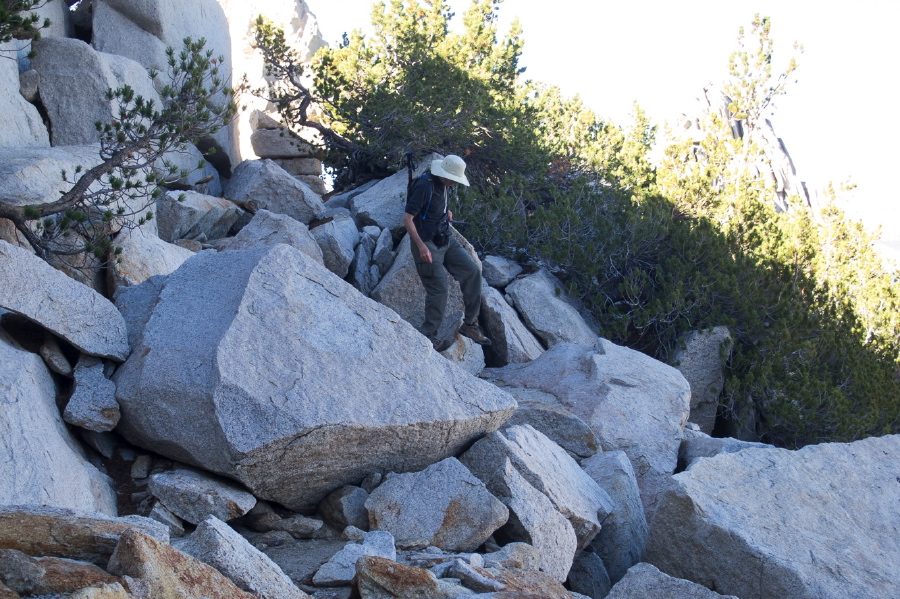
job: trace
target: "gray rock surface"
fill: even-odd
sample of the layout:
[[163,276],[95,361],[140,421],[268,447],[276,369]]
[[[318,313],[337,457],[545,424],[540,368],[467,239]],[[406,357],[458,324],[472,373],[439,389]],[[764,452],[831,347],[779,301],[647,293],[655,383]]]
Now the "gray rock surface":
[[383,229],[377,239],[372,260],[379,270],[379,278],[388,272],[394,260],[395,254],[393,250],[393,238],[389,229]]
[[546,270],[542,269],[535,273],[516,280],[507,286],[506,291],[529,329],[548,347],[567,342],[589,345],[596,343],[598,336],[568,299],[561,283]]
[[286,159],[275,159],[276,163],[287,172],[293,176],[304,175],[317,177],[323,173],[323,166],[321,160],[314,158],[288,158]]
[[641,500],[636,478],[630,461],[623,451],[611,451],[596,455],[581,463],[585,471],[612,499],[615,508],[603,522],[602,529],[590,546],[602,559],[608,573],[608,577],[614,583],[620,580],[631,566],[642,561],[649,531]]
[[[19,91],[20,86],[19,71],[15,60],[0,60],[0,147],[48,147],[50,143],[47,130],[36,107],[27,101]],[[15,51],[16,44],[10,42],[0,43],[0,55],[8,56]]]
[[503,297],[501,293],[492,287],[484,285],[482,289],[482,300],[480,317],[487,334],[492,341],[490,352],[499,366],[515,363],[523,363],[537,358],[544,350],[540,342],[528,329],[522,321],[516,311]]
[[263,209],[257,212],[249,223],[245,226],[225,245],[223,249],[243,250],[274,245],[284,243],[292,246],[303,252],[320,264],[324,264],[322,251],[306,225],[288,216]]
[[519,275],[523,269],[517,263],[502,257],[501,256],[486,256],[483,262],[484,276],[490,286],[499,289],[503,289]]
[[358,486],[347,485],[336,490],[329,494],[318,506],[318,512],[326,522],[338,529],[343,530],[350,525],[366,532],[369,528],[368,512],[365,507],[365,503],[369,496],[365,490]]
[[298,137],[286,129],[258,129],[251,134],[251,141],[253,149],[256,155],[264,159],[291,159],[319,157],[322,153],[321,149]]
[[[383,229],[393,230],[403,227],[402,221],[406,200],[408,177],[408,172],[404,169],[378,182],[370,188],[352,197],[349,204],[350,210],[358,226],[375,225]],[[420,161],[414,173],[414,178],[430,168],[432,159],[439,158],[435,153]]]
[[364,295],[368,296],[377,284],[380,279],[378,267],[372,263],[372,256],[375,248],[376,240],[367,235],[360,235],[361,239],[355,250],[353,259],[349,267],[349,282]]
[[47,366],[52,372],[71,378],[74,372],[72,365],[63,352],[55,336],[47,334],[40,348],[39,353]]
[[590,551],[583,551],[575,558],[567,580],[569,589],[591,598],[601,598],[606,597],[612,586],[609,575],[602,559],[596,554]]
[[781,449],[747,449],[697,461],[691,469],[673,476],[675,485],[662,496],[652,522],[645,560],[671,575],[747,599],[786,597],[829,599],[897,596],[900,590],[896,564],[900,562],[900,520],[896,517],[900,496],[900,461],[900,436],[894,435],[842,444],[836,443],[808,446],[795,452]]
[[720,326],[708,330],[694,331],[684,335],[679,341],[680,346],[674,355],[672,361],[673,366],[681,372],[691,387],[691,406],[690,421],[696,423],[704,433],[711,434],[715,424],[719,397],[724,387],[724,366],[730,355],[734,343],[728,327]]
[[212,515],[224,522],[244,515],[255,505],[256,500],[254,496],[232,484],[212,477],[205,473],[187,469],[177,469],[152,475],[148,487],[150,494],[157,498],[172,512],[183,519],[194,524],[199,524]]
[[311,229],[311,234],[318,244],[322,252],[324,266],[341,278],[346,277],[355,256],[355,249],[359,241],[359,233],[353,219],[345,213],[338,213],[328,222]]
[[163,240],[172,243],[181,239],[194,239],[201,236],[211,240],[225,237],[238,217],[240,210],[234,203],[222,198],[215,197],[191,191],[169,191],[156,200],[156,216],[158,236]]
[[647,563],[640,563],[631,568],[622,580],[615,584],[606,599],[644,599],[648,597],[664,597],[668,599],[739,599],[732,595],[723,596],[701,585],[685,580],[672,577],[660,571],[652,565]]
[[255,594],[264,599],[300,599],[310,597],[298,588],[282,570],[263,553],[254,547],[245,539],[225,523],[213,516],[209,516],[206,520],[202,521],[194,532],[182,542],[174,544],[179,550],[215,568],[242,589]]
[[772,448],[772,446],[763,443],[744,441],[732,438],[715,438],[703,435],[684,439],[681,443],[679,453],[679,468],[688,469],[699,459],[713,456],[723,453],[733,453],[750,448]]
[[15,312],[44,327],[86,353],[119,361],[125,360],[130,351],[124,319],[114,305],[95,291],[73,280],[50,266],[32,253],[0,240],[0,280],[4,281],[0,289],[0,307]]
[[43,148],[39,147],[28,148],[24,147],[0,147],[0,187],[3,191],[0,201],[9,205],[19,206],[54,202],[60,198],[60,191],[68,188],[61,175],[64,170],[71,179],[78,165],[86,170],[92,168],[100,163],[98,146],[74,146]]
[[566,580],[578,548],[578,540],[574,530],[568,519],[559,513],[551,501],[520,475],[508,458],[501,466],[500,474],[502,478],[503,494],[498,491],[494,494],[510,509],[510,522],[499,532],[507,539],[526,543],[538,550],[540,557],[540,570],[561,581]]
[[[386,308],[361,296],[357,291],[295,248],[282,245],[239,252],[201,252],[167,277],[133,355],[116,373],[117,395],[123,414],[118,430],[135,444],[155,448],[169,457],[238,479],[259,498],[273,500],[299,512],[311,509],[334,488],[359,481],[371,471],[414,471],[455,453],[472,440],[497,428],[516,407],[510,396],[495,387],[462,372],[433,351],[430,343]],[[139,312],[154,300],[134,303]]]
[[612,510],[613,504],[607,495],[563,449],[529,425],[518,425],[490,434],[475,443],[461,458],[462,463],[487,485],[487,489],[499,497],[510,497],[510,492],[503,469],[504,461],[509,460],[515,469],[535,488],[547,496],[558,511],[570,521],[578,539],[578,548],[583,550],[600,530],[600,524]]
[[475,551],[497,529],[508,520],[508,509],[486,489],[483,483],[455,458],[449,457],[419,472],[393,475],[374,490],[365,503],[372,529],[391,531],[399,547],[422,546],[434,546],[447,551]]
[[538,570],[540,567],[541,555],[534,547],[526,543],[520,542],[513,542],[505,545],[497,551],[483,555],[484,567],[489,568],[499,568],[529,570]]
[[138,227],[121,231],[115,238],[115,244],[123,249],[119,258],[108,267],[107,280],[109,288],[113,294],[124,288],[141,284],[153,276],[170,274],[195,253],[175,244],[164,241],[157,236],[155,218]]
[[366,534],[362,543],[349,543],[328,561],[320,567],[313,578],[313,582],[318,586],[335,586],[348,585],[354,578],[356,574],[356,564],[363,556],[374,556],[392,560],[396,560],[396,552],[393,538],[389,532],[383,531],[371,531]]
[[88,356],[81,356],[74,372],[75,384],[74,391],[66,406],[63,415],[65,421],[76,426],[97,432],[113,431],[120,418],[120,410],[115,398],[115,385],[104,375],[104,364],[101,360]]
[[678,450],[689,411],[689,386],[677,370],[636,351],[616,345],[601,338],[591,347],[572,344],[562,344],[554,347],[532,362],[485,370],[483,376],[502,385],[516,397],[522,392],[538,391],[554,396],[558,402],[590,425],[604,451],[621,449],[629,456],[637,477],[645,510],[652,510],[656,495],[667,486],[670,474],[676,469]]
[[532,426],[568,452],[580,458],[586,458],[595,454],[599,446],[594,433],[586,423],[568,410],[559,405],[538,401],[520,401],[517,410],[505,424],[503,428],[525,424]]
[[224,190],[225,197],[236,202],[257,202],[260,208],[289,216],[306,225],[326,210],[319,195],[314,193],[307,185],[298,181],[270,160],[245,160],[236,167]]
[[0,454],[0,480],[7,481],[0,485],[0,505],[39,503],[49,506],[92,510],[114,516],[116,512],[116,497],[111,480],[86,460],[82,449],[64,425],[55,401],[57,390],[50,373],[39,356],[21,349],[0,328]]
[[106,91],[126,84],[130,85],[137,94],[154,101],[159,107],[160,99],[146,70],[139,64],[122,56],[116,56],[99,52],[81,40],[58,37],[48,37],[34,44],[38,54],[32,60],[32,66],[39,75],[39,87],[41,99],[51,124],[51,138],[54,146],[89,144],[99,142],[100,135],[95,126],[95,122],[110,123],[117,114],[118,104],[106,98]]
[[[172,186],[190,187],[193,191],[206,195],[218,197],[222,195],[222,181],[218,172],[206,159],[198,148],[191,143],[186,146],[166,153],[151,166],[153,172],[168,181],[172,181]],[[167,163],[177,168],[178,172],[173,174],[168,167]],[[188,171],[186,176],[181,175],[182,170]]]

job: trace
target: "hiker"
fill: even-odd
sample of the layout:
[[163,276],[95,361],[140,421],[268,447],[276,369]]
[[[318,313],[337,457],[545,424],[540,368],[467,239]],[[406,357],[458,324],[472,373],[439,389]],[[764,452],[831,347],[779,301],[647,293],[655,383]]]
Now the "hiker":
[[483,346],[492,344],[478,324],[481,298],[482,273],[480,269],[450,231],[452,213],[448,208],[448,190],[458,184],[470,186],[465,174],[466,165],[461,157],[449,155],[441,160],[433,160],[430,169],[414,181],[405,208],[404,225],[411,239],[411,249],[418,274],[426,292],[425,307],[425,319],[420,331],[432,341],[435,350],[442,351],[452,344],[453,338],[438,339],[438,331],[443,320],[449,292],[448,272],[459,282],[465,306],[464,322],[458,332]]

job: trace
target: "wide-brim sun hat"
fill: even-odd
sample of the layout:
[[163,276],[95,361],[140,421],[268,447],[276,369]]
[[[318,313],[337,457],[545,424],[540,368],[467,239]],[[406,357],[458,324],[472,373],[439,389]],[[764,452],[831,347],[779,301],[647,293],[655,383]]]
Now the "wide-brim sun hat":
[[467,186],[471,185],[465,175],[466,164],[461,157],[454,155],[449,155],[442,159],[432,161],[431,172],[435,175],[461,184]]

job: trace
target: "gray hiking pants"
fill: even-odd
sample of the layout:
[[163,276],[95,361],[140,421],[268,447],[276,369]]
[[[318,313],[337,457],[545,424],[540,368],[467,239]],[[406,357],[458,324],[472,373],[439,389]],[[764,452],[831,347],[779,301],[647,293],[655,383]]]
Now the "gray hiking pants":
[[459,282],[465,308],[465,323],[473,323],[477,321],[480,309],[482,279],[481,270],[455,238],[451,235],[447,244],[439,248],[432,242],[425,242],[432,255],[432,263],[423,262],[415,244],[410,244],[417,271],[426,293],[425,308],[425,319],[419,332],[432,338],[438,331],[444,317],[449,291],[448,272]]

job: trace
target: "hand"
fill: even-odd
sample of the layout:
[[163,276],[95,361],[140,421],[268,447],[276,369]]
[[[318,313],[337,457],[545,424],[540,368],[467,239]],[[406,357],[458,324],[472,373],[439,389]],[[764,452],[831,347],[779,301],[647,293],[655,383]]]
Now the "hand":
[[453,218],[453,212],[448,210],[448,219],[447,217],[448,222],[452,222]]
[[431,264],[432,262],[432,256],[430,251],[428,247],[423,243],[419,247],[421,261]]

